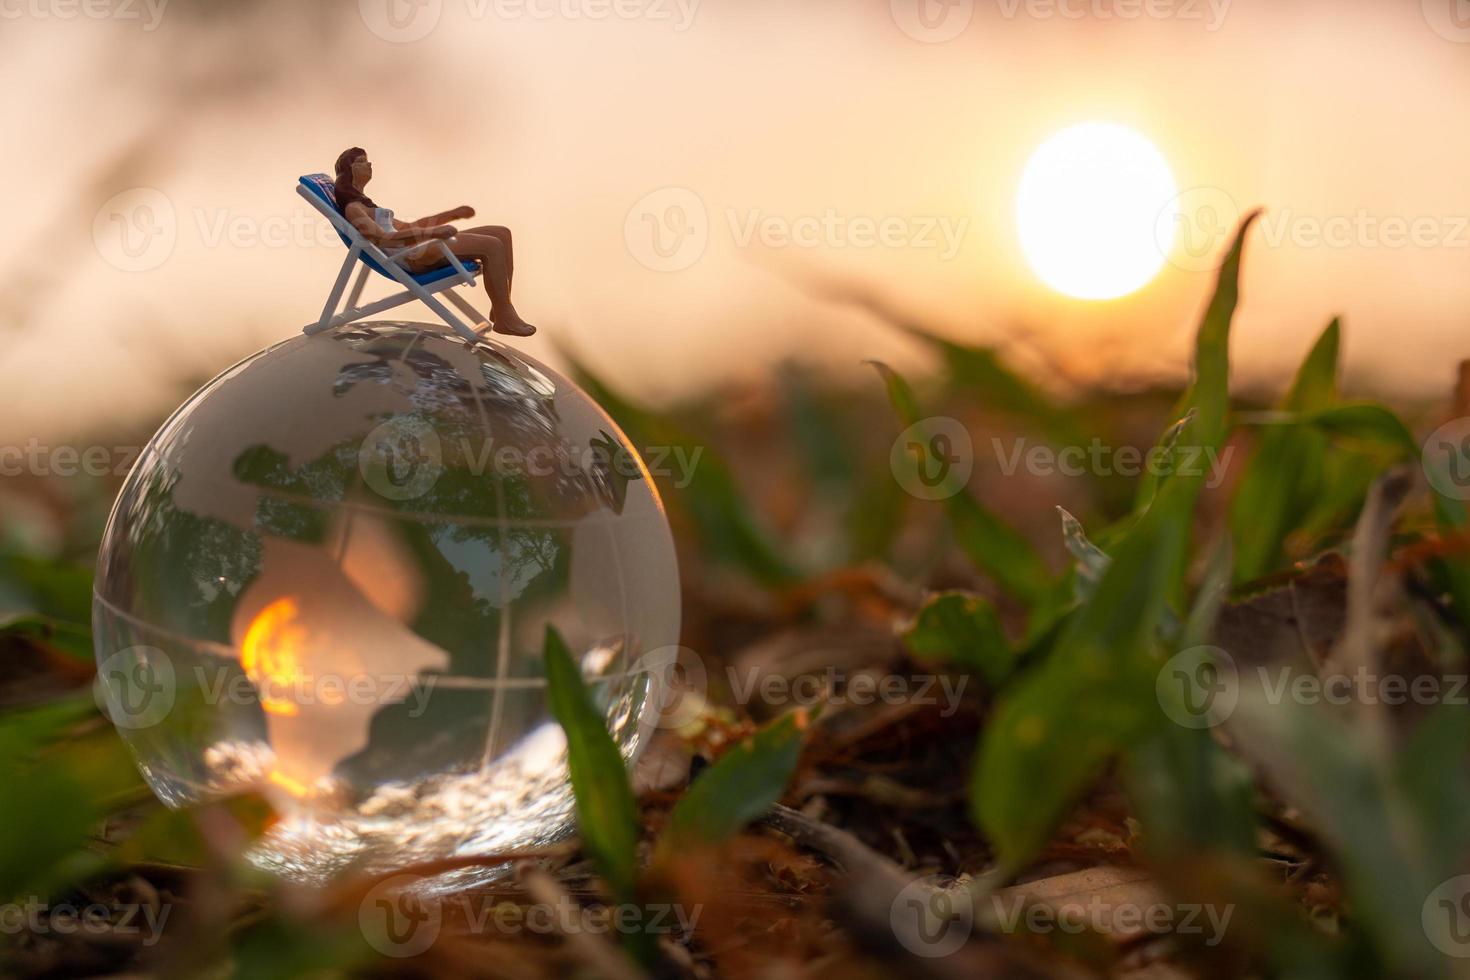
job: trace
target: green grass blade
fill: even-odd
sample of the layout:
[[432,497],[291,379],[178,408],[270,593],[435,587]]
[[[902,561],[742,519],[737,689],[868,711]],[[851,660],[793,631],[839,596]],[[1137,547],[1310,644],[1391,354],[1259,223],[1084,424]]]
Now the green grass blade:
[[961,591],[948,591],[929,596],[911,621],[900,631],[906,647],[918,658],[950,664],[977,672],[992,690],[998,690],[1015,666],[1016,655],[1002,630],[994,609],[984,597]]
[[[996,844],[1004,869],[1017,870],[1040,850],[1059,821],[1111,757],[1158,729],[1162,718],[1154,693],[1159,660],[1158,633],[1171,595],[1181,594],[1194,506],[1205,475],[1179,473],[1148,491],[1148,509],[1112,549],[1111,559],[1088,599],[1081,604],[1043,664],[1019,678],[999,704],[981,741],[971,786],[971,808],[976,820]],[[1218,446],[1224,437],[1228,410],[1228,335],[1239,293],[1238,278],[1244,238],[1253,214],[1240,227],[1199,330],[1194,384],[1185,396],[1186,420],[1178,438],[1203,447]]]
[[[1278,568],[1288,534],[1299,527],[1322,490],[1327,440],[1320,431],[1292,426],[1265,429],[1255,454],[1242,477],[1231,507],[1231,526],[1237,552],[1235,574],[1236,582],[1250,581]],[[1280,407],[1285,412],[1312,413],[1329,409],[1336,400],[1340,323],[1334,319],[1320,336],[1300,368]]]
[[609,414],[637,445],[666,447],[684,452],[683,458],[697,460],[689,474],[689,484],[677,493],[665,493],[664,502],[672,511],[686,516],[709,559],[736,565],[765,586],[779,586],[794,583],[802,577],[799,570],[781,551],[747,502],[727,464],[711,448],[666,417],[641,408],[618,393],[564,350],[572,375]]
[[[1027,539],[980,503],[963,487],[944,499],[943,503],[958,544],[975,566],[992,577],[1006,590],[1029,603],[1039,600],[1047,592],[1050,576],[1045,564]],[[887,365],[874,360],[873,365],[884,382],[891,405],[905,426],[914,426],[924,420],[910,384],[899,373]]]
[[615,894],[623,901],[630,901],[635,894],[637,881],[636,848],[638,837],[638,815],[625,764],[607,728],[604,714],[594,703],[567,646],[555,628],[548,625],[543,645],[548,695],[551,711],[566,733],[569,771],[575,796],[579,830],[584,846]]
[[779,800],[795,771],[800,755],[806,722],[805,711],[796,711],[785,715],[761,729],[753,737],[731,748],[712,766],[696,779],[671,812],[669,828],[659,844],[663,854],[672,854],[685,847],[716,844],[733,836],[752,820],[760,816]]

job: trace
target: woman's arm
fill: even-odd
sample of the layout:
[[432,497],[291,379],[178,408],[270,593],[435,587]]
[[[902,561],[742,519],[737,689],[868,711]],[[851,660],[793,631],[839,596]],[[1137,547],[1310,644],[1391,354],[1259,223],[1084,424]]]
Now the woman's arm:
[[442,225],[452,221],[468,219],[473,217],[475,213],[474,208],[467,206],[461,206],[449,211],[435,214],[401,226],[401,229],[412,228],[424,228]]

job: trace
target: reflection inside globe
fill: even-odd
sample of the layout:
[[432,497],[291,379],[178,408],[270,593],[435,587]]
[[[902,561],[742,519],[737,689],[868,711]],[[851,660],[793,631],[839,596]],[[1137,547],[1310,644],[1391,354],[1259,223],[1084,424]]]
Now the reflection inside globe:
[[549,843],[568,831],[572,809],[562,734],[547,710],[541,652],[547,628],[556,629],[576,653],[624,756],[632,760],[657,715],[649,656],[677,643],[679,609],[676,559],[663,507],[636,452],[609,418],[577,386],[522,354],[485,341],[473,345],[431,326],[372,322],[277,344],[226,371],[186,402],[150,441],[118,498],[100,551],[94,609],[99,673],[110,715],[134,750],[149,784],[168,804],[183,805],[250,790],[267,794],[283,817],[253,851],[255,863],[294,877],[322,881],[348,868],[373,872],[449,858],[507,852]]

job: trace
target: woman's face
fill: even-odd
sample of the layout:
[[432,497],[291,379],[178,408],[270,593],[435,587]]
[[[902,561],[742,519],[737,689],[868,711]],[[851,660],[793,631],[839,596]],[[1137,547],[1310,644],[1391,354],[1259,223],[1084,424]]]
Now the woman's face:
[[353,182],[360,186],[366,183],[372,177],[372,165],[365,155],[354,160],[352,164],[351,170]]

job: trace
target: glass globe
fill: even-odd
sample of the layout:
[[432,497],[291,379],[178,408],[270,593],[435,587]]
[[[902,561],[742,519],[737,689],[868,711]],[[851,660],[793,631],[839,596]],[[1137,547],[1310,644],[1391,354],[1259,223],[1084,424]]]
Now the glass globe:
[[670,529],[650,475],[622,432],[578,386],[525,355],[488,340],[473,345],[431,326],[378,321],[278,343],[223,372],[180,407],[147,445],[115,504],[99,554],[94,609],[100,695],[157,796],[177,807],[253,790],[269,797],[282,817],[250,853],[255,863],[299,879],[322,882],[349,868],[374,873],[425,862],[518,850],[551,842],[568,832],[573,810],[562,731],[548,712],[542,652],[552,627],[575,655],[629,763],[657,719],[656,673],[645,665],[679,638],[678,575]]

